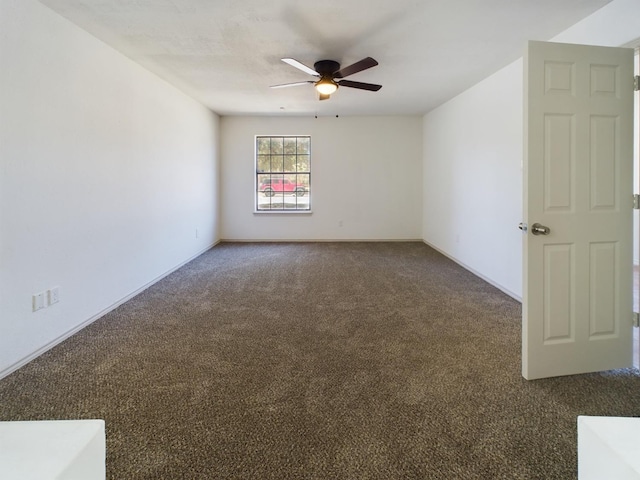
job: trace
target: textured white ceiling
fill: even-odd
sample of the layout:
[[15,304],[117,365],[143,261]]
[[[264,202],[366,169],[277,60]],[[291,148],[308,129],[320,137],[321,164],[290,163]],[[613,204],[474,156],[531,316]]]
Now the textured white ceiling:
[[[44,4],[222,115],[265,114],[371,115],[386,114],[424,114],[521,56],[527,40],[547,40],[603,6],[612,0],[219,0],[39,0]],[[312,85],[270,90],[269,85],[308,80],[313,78],[279,60],[283,57],[292,57],[309,66],[319,59],[333,59],[345,66],[368,56],[375,58],[380,65],[351,76],[350,80],[383,84],[379,93],[342,87],[327,101],[319,102]]]

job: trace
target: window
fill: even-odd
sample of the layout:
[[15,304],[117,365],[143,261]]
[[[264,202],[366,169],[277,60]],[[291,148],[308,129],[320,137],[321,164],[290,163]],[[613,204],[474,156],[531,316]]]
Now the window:
[[310,211],[310,136],[256,136],[256,211]]

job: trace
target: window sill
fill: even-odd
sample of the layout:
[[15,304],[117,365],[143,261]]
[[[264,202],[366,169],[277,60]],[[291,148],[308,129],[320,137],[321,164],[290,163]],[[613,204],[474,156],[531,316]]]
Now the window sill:
[[287,215],[308,215],[312,214],[312,210],[254,210],[253,214],[263,215],[261,214],[274,215],[282,214]]

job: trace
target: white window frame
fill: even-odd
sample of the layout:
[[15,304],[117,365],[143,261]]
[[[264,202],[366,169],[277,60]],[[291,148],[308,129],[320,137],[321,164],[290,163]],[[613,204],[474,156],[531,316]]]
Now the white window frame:
[[[311,135],[300,134],[290,135],[270,135],[256,135],[254,139],[254,213],[285,214],[311,214]],[[261,139],[268,139],[269,143],[268,153],[260,152],[259,143]],[[295,153],[285,151],[287,139],[291,147],[291,139],[295,139]],[[300,151],[299,139],[307,139],[307,148]],[[277,143],[273,146],[272,141],[282,140],[279,149]],[[276,185],[272,189],[269,185]]]

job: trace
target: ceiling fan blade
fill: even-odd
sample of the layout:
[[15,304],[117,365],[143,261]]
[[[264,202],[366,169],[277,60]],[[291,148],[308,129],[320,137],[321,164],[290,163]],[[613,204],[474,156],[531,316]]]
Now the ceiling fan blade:
[[316,71],[311,68],[292,58],[282,58],[281,60],[286,63],[310,75],[316,76],[320,76]]
[[373,84],[369,83],[358,82],[347,80],[343,80],[336,83],[340,86],[350,87],[360,89],[371,91],[377,91],[381,89],[382,85]]
[[320,101],[324,100],[328,100],[330,97],[330,95],[328,94],[319,94],[319,99]]
[[378,65],[378,62],[374,59],[370,57],[367,57],[353,64],[343,68],[338,71],[334,74],[334,78],[343,78],[348,76]]
[[290,83],[275,85],[270,86],[270,88],[282,88],[296,86],[311,84],[315,83],[316,82],[309,80],[311,81],[306,81]]

